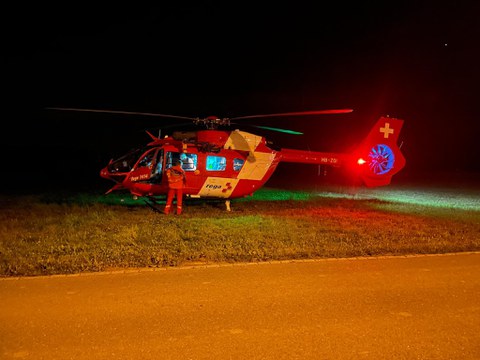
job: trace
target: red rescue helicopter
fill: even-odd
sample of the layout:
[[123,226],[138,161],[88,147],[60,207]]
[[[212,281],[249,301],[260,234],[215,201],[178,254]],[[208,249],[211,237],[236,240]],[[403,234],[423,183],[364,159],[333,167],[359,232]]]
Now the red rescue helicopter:
[[[283,148],[277,151],[271,148],[265,137],[237,129],[228,131],[218,129],[223,126],[231,126],[237,120],[267,117],[336,114],[349,113],[352,109],[325,110],[246,116],[230,118],[220,118],[213,116],[198,118],[161,114],[89,109],[57,108],[49,108],[56,110],[98,112],[134,115],[155,116],[187,120],[197,125],[203,125],[204,129],[191,132],[173,132],[172,136],[158,137],[147,131],[152,140],[143,147],[136,149],[117,159],[113,159],[100,172],[101,177],[116,183],[107,193],[116,190],[126,189],[136,197],[145,197],[147,205],[158,212],[156,198],[166,196],[169,187],[164,172],[180,159],[187,179],[184,191],[187,198],[224,199],[229,212],[231,199],[250,196],[267,182],[281,162],[325,165],[335,167],[347,167],[359,175],[366,187],[374,187],[388,185],[392,177],[404,167],[406,162],[397,144],[404,120],[388,117],[380,117],[357,148],[352,153],[337,153],[312,151]],[[254,126],[258,128],[295,134],[303,134],[295,131],[263,126]]]

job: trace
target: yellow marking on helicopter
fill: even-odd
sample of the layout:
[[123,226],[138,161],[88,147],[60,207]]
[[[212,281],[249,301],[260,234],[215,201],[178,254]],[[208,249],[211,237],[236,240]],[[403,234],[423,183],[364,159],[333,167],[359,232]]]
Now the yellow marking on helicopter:
[[232,131],[224,146],[225,149],[239,150],[244,151],[248,151],[252,154],[256,148],[260,143],[263,137],[246,132],[238,130],[234,130],[236,131]]
[[275,154],[269,153],[256,152],[255,150],[262,140],[262,137],[247,132],[236,130],[232,131],[224,146],[225,149],[248,151],[249,155],[246,161],[237,177],[239,179],[262,180],[270,167],[272,162],[275,158]]
[[237,177],[239,179],[262,180],[269,169],[272,163],[275,158],[275,154],[272,153],[254,152],[253,155],[248,157],[241,170]]

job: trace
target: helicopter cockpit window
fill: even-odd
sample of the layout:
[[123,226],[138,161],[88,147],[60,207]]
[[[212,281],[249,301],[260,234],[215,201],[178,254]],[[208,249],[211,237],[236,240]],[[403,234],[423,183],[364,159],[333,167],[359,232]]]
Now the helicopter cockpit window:
[[117,173],[130,172],[141,154],[146,150],[144,149],[134,149],[125,155],[114,161],[108,165],[108,171],[112,173]]
[[206,170],[209,171],[224,171],[226,168],[226,159],[225,157],[217,156],[207,156],[206,165]]
[[164,151],[162,149],[158,151],[156,158],[156,164],[153,168],[152,171],[152,175],[150,181],[150,182],[155,183],[161,183],[162,178],[163,164],[163,155]]
[[183,168],[186,172],[191,171],[195,171],[197,168],[197,154],[190,153],[168,152],[167,153],[166,168],[169,168],[173,166],[176,162],[176,161],[180,160],[182,164],[182,170]]
[[138,165],[138,167],[150,167],[152,164],[154,159],[155,151],[154,149],[146,154],[145,155],[139,162]]
[[234,171],[240,171],[243,166],[243,165],[245,161],[244,159],[236,158],[235,158],[233,162],[233,167]]

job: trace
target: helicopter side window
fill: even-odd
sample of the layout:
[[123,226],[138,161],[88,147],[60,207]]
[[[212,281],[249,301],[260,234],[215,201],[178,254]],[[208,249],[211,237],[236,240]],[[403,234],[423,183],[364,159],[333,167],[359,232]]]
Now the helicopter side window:
[[182,168],[186,171],[195,171],[197,168],[197,154],[186,153],[182,153],[180,156],[180,160],[182,161]]
[[195,171],[197,168],[197,154],[190,153],[168,152],[167,151],[167,156],[166,167],[167,169],[173,166],[176,162],[176,161],[180,160],[182,164],[182,169],[183,169],[187,172],[191,171]]
[[245,161],[244,159],[236,158],[235,158],[233,162],[233,167],[234,171],[240,171],[243,166],[243,165]]
[[206,170],[209,171],[224,171],[226,168],[226,159],[225,157],[217,156],[207,156],[206,165]]

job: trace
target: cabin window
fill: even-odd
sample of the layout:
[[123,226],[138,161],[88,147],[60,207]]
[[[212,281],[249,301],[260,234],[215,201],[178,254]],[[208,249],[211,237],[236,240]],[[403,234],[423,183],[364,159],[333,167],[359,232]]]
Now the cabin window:
[[180,160],[182,161],[182,168],[186,171],[195,171],[197,168],[197,154],[186,153],[182,153],[180,156]]
[[206,165],[206,170],[209,171],[224,171],[226,168],[226,159],[225,157],[217,156],[207,156]]
[[244,162],[244,159],[236,158],[235,158],[233,162],[233,167],[234,171],[240,171],[243,166]]
[[167,154],[166,167],[167,169],[175,165],[176,161],[180,160],[182,163],[182,167],[186,172],[191,171],[195,171],[197,168],[197,154],[189,153],[172,152],[168,152]]

